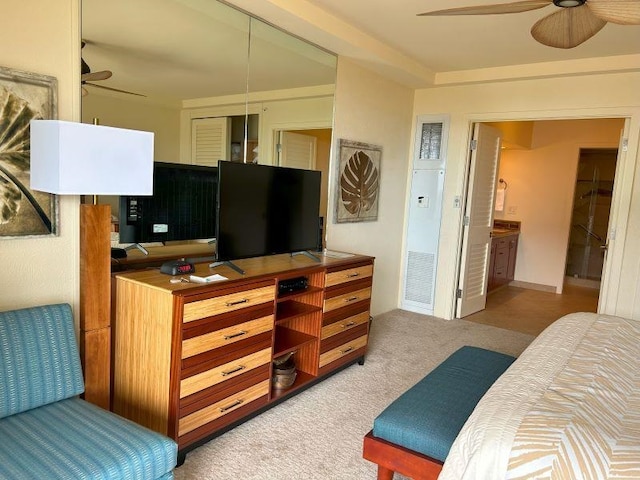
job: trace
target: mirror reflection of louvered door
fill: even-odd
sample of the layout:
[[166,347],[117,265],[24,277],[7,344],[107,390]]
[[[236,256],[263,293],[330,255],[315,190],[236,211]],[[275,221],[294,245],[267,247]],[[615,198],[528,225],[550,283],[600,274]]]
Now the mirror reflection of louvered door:
[[219,160],[229,160],[230,136],[230,118],[226,117],[218,117],[214,118],[192,119],[192,134],[191,163],[196,165],[213,166],[217,166]]
[[288,131],[282,131],[280,134],[279,146],[280,154],[279,166],[304,169],[315,169],[316,161],[317,141],[316,137],[308,135],[296,133]]

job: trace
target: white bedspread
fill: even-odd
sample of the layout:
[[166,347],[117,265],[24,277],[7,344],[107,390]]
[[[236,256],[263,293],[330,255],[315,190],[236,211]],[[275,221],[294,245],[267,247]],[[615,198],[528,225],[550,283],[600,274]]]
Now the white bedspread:
[[445,480],[549,479],[581,479],[640,478],[640,323],[632,320],[588,313],[577,313],[562,317],[543,332],[498,380],[481,400],[454,442],[438,479]]

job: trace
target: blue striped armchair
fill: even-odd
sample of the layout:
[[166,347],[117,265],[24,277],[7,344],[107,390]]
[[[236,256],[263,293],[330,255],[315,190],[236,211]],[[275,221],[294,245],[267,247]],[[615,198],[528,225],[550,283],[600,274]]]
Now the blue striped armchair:
[[170,439],[89,403],[77,397],[84,391],[84,386],[71,308],[66,303],[0,312],[0,479],[132,479],[141,480],[172,479],[177,457],[177,445]]

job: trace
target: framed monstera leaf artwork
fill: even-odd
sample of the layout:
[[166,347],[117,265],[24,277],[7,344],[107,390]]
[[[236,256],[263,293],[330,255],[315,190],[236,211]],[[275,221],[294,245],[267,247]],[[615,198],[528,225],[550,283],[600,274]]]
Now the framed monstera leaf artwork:
[[341,139],[340,144],[339,169],[337,180],[336,223],[353,222],[376,221],[378,214],[380,175],[380,170],[382,147],[374,145]]
[[57,199],[55,195],[30,190],[30,120],[35,119],[55,119],[57,115],[57,80],[52,77],[0,67],[0,238],[51,235],[57,235]]

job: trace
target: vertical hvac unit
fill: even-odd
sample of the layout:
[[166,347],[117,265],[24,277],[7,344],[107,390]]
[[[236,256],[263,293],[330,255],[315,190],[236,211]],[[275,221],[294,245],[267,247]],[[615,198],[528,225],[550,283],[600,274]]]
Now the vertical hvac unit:
[[427,314],[433,314],[441,217],[445,171],[445,160],[449,122],[448,117],[438,116],[419,116],[417,120],[415,141],[414,156],[408,211],[408,224],[405,244],[404,277],[401,307],[406,310]]

